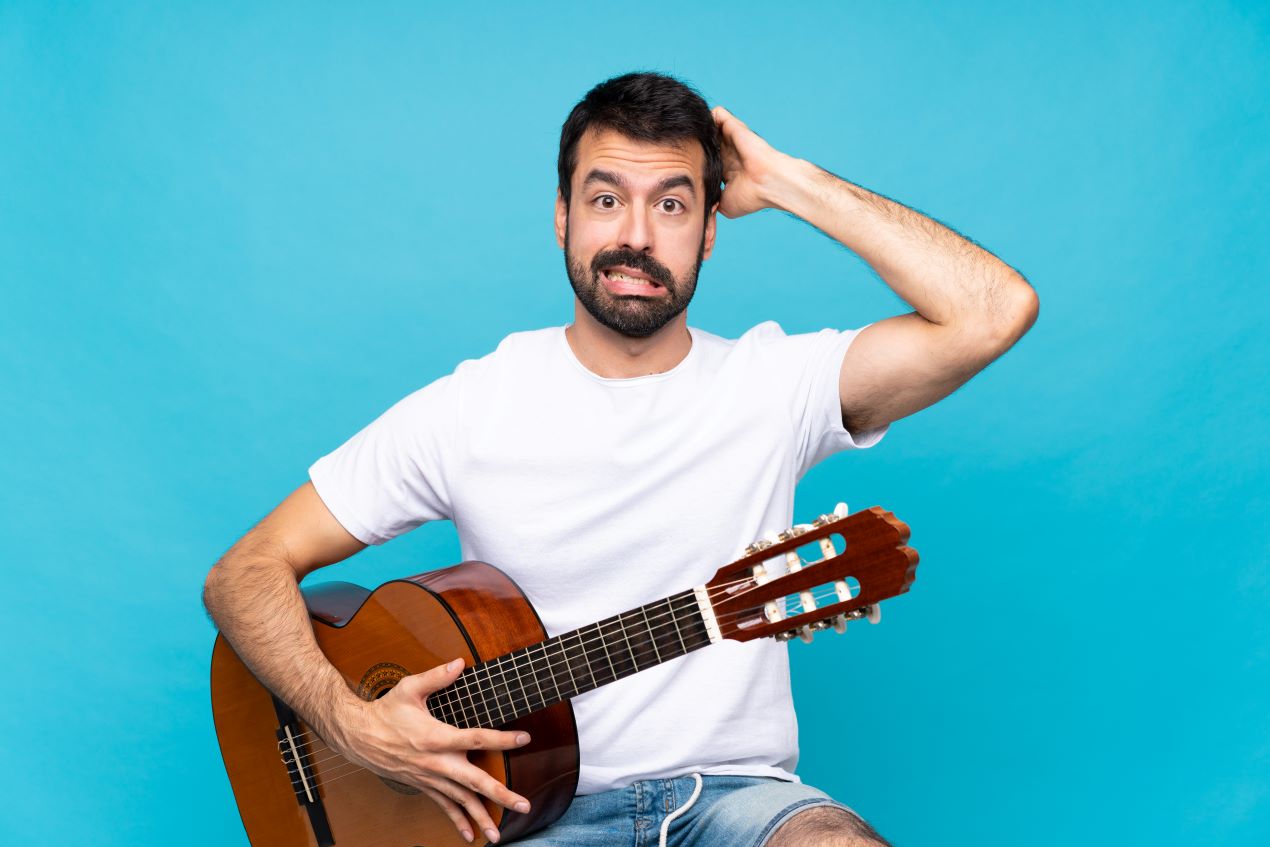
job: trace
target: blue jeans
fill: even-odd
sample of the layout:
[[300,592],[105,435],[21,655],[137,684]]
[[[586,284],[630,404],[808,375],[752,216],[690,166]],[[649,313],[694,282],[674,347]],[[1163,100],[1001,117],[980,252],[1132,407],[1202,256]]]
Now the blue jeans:
[[[782,823],[798,812],[814,806],[830,806],[856,813],[811,786],[764,777],[724,776],[705,775],[700,796],[686,812],[669,822],[666,847],[762,847]],[[509,844],[526,847],[653,847],[658,844],[663,820],[687,803],[696,785],[693,776],[639,781],[629,786],[592,795],[578,795],[563,816],[551,826]]]

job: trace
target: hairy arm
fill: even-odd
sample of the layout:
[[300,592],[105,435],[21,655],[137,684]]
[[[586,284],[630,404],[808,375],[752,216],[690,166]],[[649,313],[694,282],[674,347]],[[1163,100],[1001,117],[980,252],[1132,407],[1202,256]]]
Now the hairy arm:
[[209,572],[204,589],[204,603],[220,630],[258,679],[300,714],[328,741],[337,741],[350,715],[358,711],[362,703],[318,648],[298,582],[309,573],[355,554],[365,547],[339,524],[321,501],[311,483],[306,483],[285,499],[275,510],[237,542]]
[[719,211],[732,218],[764,208],[779,208],[807,221],[863,258],[890,288],[916,311],[873,323],[852,343],[843,361],[839,384],[844,423],[854,433],[876,428],[913,413],[945,397],[1009,349],[1035,322],[1040,305],[1035,292],[1022,275],[987,251],[929,217],[829,173],[812,164],[778,152],[722,107],[714,109],[724,141],[725,189]]
[[426,696],[452,683],[463,667],[460,660],[405,678],[384,697],[368,703],[356,696],[318,647],[298,582],[309,572],[352,556],[366,546],[348,533],[329,511],[310,482],[297,489],[225,554],[207,575],[203,601],[220,630],[257,678],[289,705],[333,747],[351,761],[389,777],[420,788],[443,809],[459,833],[470,842],[478,825],[490,841],[498,841],[498,832],[478,793],[508,808],[529,811],[528,800],[511,791],[467,760],[468,749],[511,749],[529,743],[528,734],[481,729],[460,730],[435,720],[426,709]]

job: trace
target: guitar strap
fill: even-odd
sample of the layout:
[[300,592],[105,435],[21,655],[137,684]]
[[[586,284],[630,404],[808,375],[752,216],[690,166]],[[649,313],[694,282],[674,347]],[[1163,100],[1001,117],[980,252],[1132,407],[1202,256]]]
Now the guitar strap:
[[271,698],[279,723],[277,734],[280,743],[289,744],[295,755],[296,774],[291,777],[298,803],[306,809],[318,847],[332,847],[335,843],[321,797],[308,769],[308,757],[306,745],[294,739],[300,734],[296,715],[290,707],[271,693]]

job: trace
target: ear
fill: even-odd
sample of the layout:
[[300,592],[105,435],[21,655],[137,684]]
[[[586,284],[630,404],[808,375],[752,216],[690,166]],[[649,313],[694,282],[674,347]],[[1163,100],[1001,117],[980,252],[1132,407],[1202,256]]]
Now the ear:
[[563,249],[565,245],[565,234],[567,223],[568,207],[560,191],[558,189],[555,204],[554,226],[558,246]]
[[704,260],[709,258],[712,252],[715,240],[716,230],[716,216],[718,208],[718,202],[707,212],[704,234],[704,246],[702,258]]

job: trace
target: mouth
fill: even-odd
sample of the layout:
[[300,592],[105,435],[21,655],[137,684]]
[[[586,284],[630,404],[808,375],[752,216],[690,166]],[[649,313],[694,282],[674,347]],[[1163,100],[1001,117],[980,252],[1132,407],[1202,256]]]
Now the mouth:
[[602,269],[599,275],[609,291],[615,295],[657,296],[666,294],[666,288],[643,273],[624,266],[614,266]]

